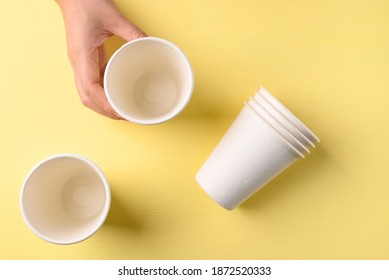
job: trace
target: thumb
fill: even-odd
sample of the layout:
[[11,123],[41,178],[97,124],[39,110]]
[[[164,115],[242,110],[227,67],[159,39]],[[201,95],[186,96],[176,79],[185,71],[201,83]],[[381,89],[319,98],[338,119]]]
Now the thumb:
[[114,26],[111,31],[114,35],[116,35],[120,37],[126,41],[131,41],[135,39],[143,37],[147,37],[147,34],[144,32],[138,27],[123,16],[121,16]]

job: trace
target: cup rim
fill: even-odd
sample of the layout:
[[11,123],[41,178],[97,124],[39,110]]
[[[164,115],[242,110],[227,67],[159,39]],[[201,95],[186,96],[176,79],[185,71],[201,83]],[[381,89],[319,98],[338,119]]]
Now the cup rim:
[[[160,124],[169,120],[180,114],[186,107],[190,101],[192,97],[194,88],[194,73],[193,68],[189,60],[182,50],[175,44],[163,38],[155,37],[149,36],[151,37],[141,37],[125,43],[118,49],[114,53],[109,60],[106,66],[105,71],[103,82],[104,84],[104,90],[108,101],[114,110],[122,117],[128,121],[144,125]],[[129,46],[136,44],[143,41],[154,41],[159,42],[171,48],[177,52],[184,62],[188,70],[190,83],[188,93],[185,100],[177,109],[161,118],[155,118],[147,120],[143,120],[135,117],[131,115],[126,114],[116,105],[111,96],[107,88],[108,82],[108,77],[107,73],[112,66],[115,62],[119,53]]]
[[[287,108],[276,98],[265,88],[261,85],[258,93],[262,95],[265,99],[269,101],[269,103],[273,104],[276,109],[286,118],[298,129],[308,138],[309,138],[307,134],[317,142],[318,142],[319,144],[320,140],[305,124],[298,118]],[[302,127],[304,131],[301,130]]]
[[[95,234],[98,230],[104,223],[108,215],[110,209],[111,199],[111,193],[108,181],[104,173],[94,162],[87,158],[83,156],[77,154],[67,153],[62,153],[49,156],[41,160],[33,166],[33,167],[28,173],[23,182],[20,194],[20,207],[23,218],[30,230],[39,237],[44,240],[55,244],[64,245],[77,243],[85,240]],[[47,162],[61,158],[70,158],[79,160],[85,163],[89,166],[96,172],[103,183],[104,188],[106,197],[103,212],[101,218],[99,222],[94,229],[84,236],[77,238],[65,240],[59,240],[46,236],[39,231],[29,220],[24,207],[23,196],[24,198],[25,189],[27,188],[27,184],[33,173],[37,171],[41,166]]]
[[[286,138],[288,137],[295,142],[297,146],[303,148],[303,150],[309,153],[310,153],[310,151],[308,147],[303,143],[279,121],[279,119],[268,111],[263,105],[256,101],[256,99],[250,96],[250,101],[256,105],[253,107],[259,114],[264,115],[265,115],[271,119],[274,123],[275,129],[279,130],[280,133],[287,136]],[[255,108],[255,106],[259,107],[260,108]],[[260,109],[261,111],[257,110]]]
[[[288,131],[292,134],[294,135],[294,133],[298,134],[298,136],[303,138],[305,142],[307,142],[310,146],[314,148],[315,144],[300,130],[287,118],[270,102],[266,99],[263,95],[256,93],[253,97],[254,102],[261,105],[268,113],[274,117],[277,121],[281,125]],[[280,121],[281,119],[290,126],[288,128]],[[266,104],[266,108],[263,104],[262,105],[258,99],[262,101]],[[272,112],[269,111],[272,110]],[[276,114],[276,116],[273,115]]]
[[250,100],[249,105],[251,101],[253,103],[252,108],[259,114],[265,118],[270,118],[270,119],[273,124],[271,124],[274,129],[275,129],[287,139],[293,145],[300,151],[301,149],[299,148],[301,148],[305,151],[301,151],[301,153],[306,152],[310,153],[310,150],[302,143],[291,133],[281,124],[279,123],[277,119],[266,110],[262,105],[255,102],[254,98],[250,97]]
[[296,153],[300,156],[300,157],[305,158],[304,154],[301,152],[287,139],[276,129],[261,115],[247,102],[244,102],[244,103],[249,110],[256,116],[258,117],[270,128],[278,135],[279,135],[284,142]]

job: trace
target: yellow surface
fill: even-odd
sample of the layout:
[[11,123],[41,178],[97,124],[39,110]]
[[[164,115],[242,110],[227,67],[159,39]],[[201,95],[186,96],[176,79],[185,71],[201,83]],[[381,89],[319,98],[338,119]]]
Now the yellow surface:
[[[193,99],[182,115],[167,123],[154,126],[142,126],[122,121],[116,122],[100,116],[81,105],[73,81],[73,74],[67,59],[62,15],[54,1],[0,1],[1,56],[0,79],[1,128],[0,165],[1,174],[0,193],[0,259],[389,259],[389,2],[385,0],[313,0],[245,0],[185,1],[169,0],[117,1],[123,12],[150,35],[162,37],[177,43],[190,58],[195,72],[196,82]],[[193,179],[195,174],[250,96],[260,85],[264,85],[320,137],[322,144],[305,159],[300,160],[232,213],[222,209],[203,192]],[[54,245],[40,240],[25,225],[19,209],[20,188],[26,174],[39,160],[50,155],[63,152],[78,153],[95,161],[105,172],[111,184],[113,197],[111,211],[105,225],[92,237],[83,243],[67,246]],[[123,42],[112,38],[107,47],[111,54]]]

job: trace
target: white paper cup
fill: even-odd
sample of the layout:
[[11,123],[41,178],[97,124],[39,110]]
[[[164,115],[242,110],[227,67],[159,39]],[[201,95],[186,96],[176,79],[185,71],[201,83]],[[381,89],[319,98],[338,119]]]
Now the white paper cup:
[[299,158],[300,156],[289,142],[282,137],[263,120],[262,120],[246,105],[242,110],[208,158],[202,166],[196,175],[196,179],[199,184],[208,195],[219,204],[230,211],[239,205]]
[[303,123],[289,110],[279,101],[267,90],[263,87],[261,87],[259,91],[259,95],[260,94],[270,103],[291,123],[298,129],[312,142],[320,142],[320,139]]
[[58,244],[67,244],[76,243],[85,240],[96,232],[103,224],[109,212],[111,198],[109,184],[104,174],[94,163],[87,159],[78,155],[70,154],[58,154],[45,159],[38,163],[28,174],[23,184],[21,192],[21,209],[24,220],[32,231],[38,236],[44,240]]
[[155,124],[164,122],[171,119],[176,116],[184,109],[191,99],[194,85],[194,75],[189,61],[185,55],[177,46],[170,42],[160,38],[150,37],[146,37],[131,41],[125,44],[118,50],[114,54],[109,61],[105,70],[104,83],[105,90],[108,101],[114,109],[120,116],[129,121],[141,124]]
[[272,114],[257,103],[252,98],[245,106],[197,173],[196,178],[197,182],[208,195],[215,201],[227,210],[231,210],[238,206],[298,159],[304,157],[303,152],[309,149],[303,144],[281,124],[284,117],[277,114]]

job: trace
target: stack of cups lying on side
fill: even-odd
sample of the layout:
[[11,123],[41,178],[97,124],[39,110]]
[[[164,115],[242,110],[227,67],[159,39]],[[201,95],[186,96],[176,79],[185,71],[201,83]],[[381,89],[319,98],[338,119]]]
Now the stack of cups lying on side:
[[259,91],[248,101],[226,133],[196,175],[196,179],[199,184],[210,197],[223,207],[229,210],[234,209],[298,159],[308,153],[310,148],[315,146],[314,142],[319,142],[319,138],[262,86]]

